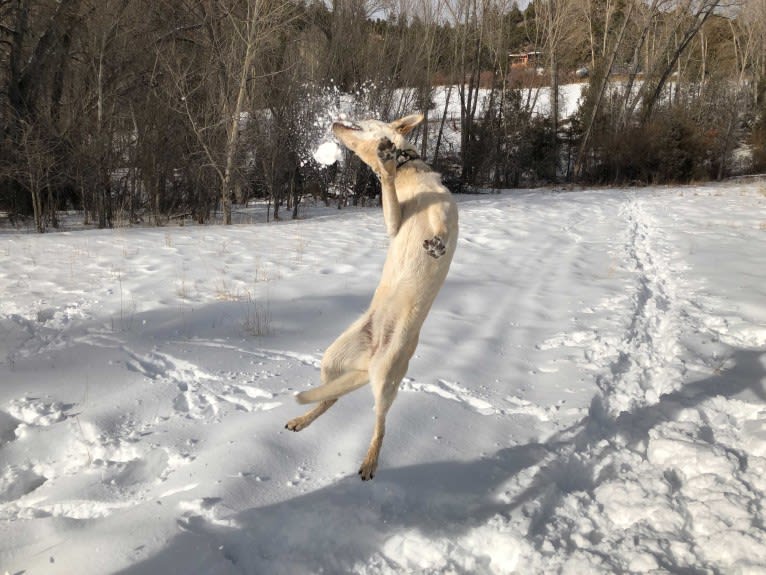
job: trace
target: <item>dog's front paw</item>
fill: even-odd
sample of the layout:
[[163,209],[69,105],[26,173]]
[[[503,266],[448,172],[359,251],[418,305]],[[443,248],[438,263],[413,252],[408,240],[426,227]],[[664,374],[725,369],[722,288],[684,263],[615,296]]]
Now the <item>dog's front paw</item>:
[[442,256],[446,253],[446,247],[441,237],[435,235],[434,237],[423,242],[423,247],[428,255],[436,259]]
[[392,141],[387,138],[383,138],[379,143],[378,148],[378,156],[383,163],[394,160],[396,155],[396,150],[395,146]]
[[387,138],[383,138],[379,143],[377,153],[384,172],[389,175],[394,175],[396,170],[396,148],[392,141]]

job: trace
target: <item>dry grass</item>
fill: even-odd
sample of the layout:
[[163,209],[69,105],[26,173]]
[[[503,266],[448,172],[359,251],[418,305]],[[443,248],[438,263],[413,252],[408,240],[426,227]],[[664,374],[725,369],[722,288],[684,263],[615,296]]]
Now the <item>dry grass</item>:
[[259,302],[248,292],[245,317],[242,324],[245,331],[249,334],[258,337],[269,335],[271,332],[272,317],[268,297],[266,298],[265,303]]

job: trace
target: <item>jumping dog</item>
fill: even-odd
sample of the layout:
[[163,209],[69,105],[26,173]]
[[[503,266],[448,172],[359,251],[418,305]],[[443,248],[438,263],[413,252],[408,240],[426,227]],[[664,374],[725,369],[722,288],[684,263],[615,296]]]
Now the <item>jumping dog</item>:
[[441,176],[420,159],[415,149],[404,137],[423,121],[423,115],[415,114],[387,123],[375,120],[333,123],[332,129],[336,137],[374,171],[380,179],[383,214],[390,242],[380,281],[367,311],[356,321],[326,350],[321,363],[321,385],[296,395],[299,403],[319,403],[305,414],[289,421],[285,428],[299,432],[329,409],[343,395],[370,383],[375,399],[375,426],[369,449],[359,471],[362,481],[372,479],[376,471],[385,430],[385,420],[418,343],[421,327],[448,272],[458,238],[458,211],[451,194],[441,183]]

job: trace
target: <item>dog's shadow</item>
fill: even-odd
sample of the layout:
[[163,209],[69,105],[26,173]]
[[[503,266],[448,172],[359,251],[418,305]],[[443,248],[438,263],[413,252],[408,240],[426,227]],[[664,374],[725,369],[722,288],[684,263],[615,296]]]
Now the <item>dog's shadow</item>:
[[[506,517],[525,504],[535,502],[526,538],[531,545],[541,544],[542,527],[569,491],[590,491],[601,479],[592,473],[600,460],[618,446],[600,451],[596,461],[582,456],[592,444],[620,436],[629,442],[642,441],[657,424],[675,420],[680,412],[715,396],[733,397],[747,394],[761,401],[766,400],[762,379],[766,376],[763,351],[737,350],[733,355],[734,365],[712,377],[685,385],[681,390],[663,396],[658,403],[610,420],[602,411],[600,398],[594,398],[589,414],[575,425],[545,441],[502,449],[491,456],[463,462],[446,461],[382,470],[372,483],[363,483],[351,476],[315,491],[263,507],[246,510],[233,516],[231,527],[214,527],[202,521],[185,524],[182,531],[157,555],[122,572],[126,574],[153,573],[349,573],[381,551],[394,536],[415,532],[424,537],[453,541],[496,516]],[[502,488],[532,466],[537,466],[523,488],[503,496]],[[379,554],[378,561],[385,566],[386,558]]]

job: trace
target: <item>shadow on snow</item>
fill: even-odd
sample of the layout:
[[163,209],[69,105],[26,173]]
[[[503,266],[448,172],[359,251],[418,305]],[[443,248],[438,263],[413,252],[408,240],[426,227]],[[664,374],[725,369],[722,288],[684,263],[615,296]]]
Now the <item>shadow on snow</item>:
[[[124,575],[156,573],[246,573],[352,572],[355,564],[367,562],[390,537],[407,530],[415,530],[427,537],[453,539],[497,515],[503,517],[531,502],[539,502],[532,512],[526,537],[533,546],[541,543],[544,526],[567,493],[591,490],[606,478],[593,476],[597,461],[581,456],[595,443],[620,438],[629,446],[646,439],[650,430],[659,424],[676,420],[680,412],[719,395],[728,398],[743,395],[766,402],[762,379],[766,374],[763,351],[735,350],[731,368],[662,396],[659,402],[613,419],[607,418],[598,395],[593,400],[589,414],[575,425],[544,442],[505,448],[488,457],[465,462],[447,461],[383,470],[370,485],[350,476],[318,490],[271,505],[247,510],[230,517],[236,527],[217,527],[206,523],[202,517],[192,517],[173,540],[157,554],[120,572]],[[497,497],[499,489],[521,471],[539,465],[529,486],[504,503]],[[688,569],[673,564],[670,558],[657,558],[661,565],[670,572],[687,573]],[[605,453],[620,447],[612,443]]]

